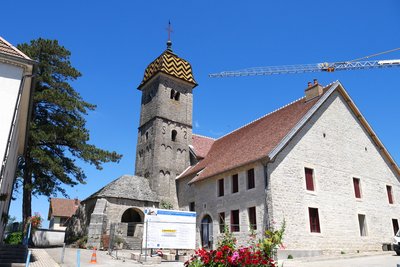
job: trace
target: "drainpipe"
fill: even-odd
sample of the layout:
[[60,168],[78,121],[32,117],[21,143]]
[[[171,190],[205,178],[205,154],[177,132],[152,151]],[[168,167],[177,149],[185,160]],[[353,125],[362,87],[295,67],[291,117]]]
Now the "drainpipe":
[[270,215],[271,217],[269,206],[269,201],[272,201],[270,198],[268,202],[269,191],[268,193],[269,187],[270,186],[269,184],[268,167],[269,160],[263,165],[264,169],[264,179],[265,189],[264,187],[265,195],[265,204],[263,220],[264,220],[263,227],[263,233],[270,228]]

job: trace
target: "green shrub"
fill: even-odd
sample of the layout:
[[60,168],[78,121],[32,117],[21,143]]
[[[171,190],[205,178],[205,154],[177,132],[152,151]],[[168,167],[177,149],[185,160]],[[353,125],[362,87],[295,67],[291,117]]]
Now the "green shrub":
[[288,259],[293,259],[293,257],[290,253],[287,258]]
[[13,232],[15,233],[10,233],[5,240],[5,243],[8,244],[15,245],[22,244],[23,237],[23,233],[21,232]]

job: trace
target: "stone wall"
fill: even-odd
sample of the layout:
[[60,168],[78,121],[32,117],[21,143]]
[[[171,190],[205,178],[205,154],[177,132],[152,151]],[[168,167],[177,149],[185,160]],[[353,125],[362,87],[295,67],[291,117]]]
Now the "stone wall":
[[[239,215],[240,231],[234,233],[240,244],[245,244],[250,233],[250,228],[248,208],[252,207],[256,207],[257,236],[260,236],[264,228],[265,199],[264,186],[264,166],[260,163],[255,163],[218,176],[194,183],[190,186],[195,192],[195,196],[188,193],[182,193],[186,188],[183,184],[187,178],[178,181],[180,190],[179,194],[180,204],[188,208],[188,202],[195,201],[195,210],[197,213],[197,245],[201,247],[200,230],[201,220],[207,215],[211,216],[213,223],[213,244],[216,245],[220,235],[219,226],[219,213],[225,212],[225,223],[229,228],[231,221],[231,210],[239,210]],[[251,189],[247,189],[247,170],[254,168],[255,174],[255,188]],[[238,174],[239,188],[239,192],[232,193],[232,174]],[[219,179],[224,179],[224,196],[218,197],[217,184]]]
[[[393,235],[392,219],[400,220],[400,190],[399,177],[395,176],[390,167],[356,118],[352,113],[339,93],[335,92],[288,145],[277,157],[274,162],[268,165],[268,174],[270,178],[270,190],[268,194],[272,194],[273,219],[279,222],[284,218],[287,223],[284,241],[288,250],[306,250],[344,251],[381,250],[382,242],[390,242]],[[311,233],[308,212],[309,207],[318,208],[321,233]],[[304,167],[314,169],[315,191],[306,191]],[[366,215],[367,236],[360,236],[358,214]],[[362,195],[361,199],[355,199],[353,177],[360,179]],[[389,204],[385,185],[393,186],[394,204]]]
[[95,199],[89,199],[80,203],[80,205],[73,216],[66,222],[65,239],[66,243],[70,243],[75,241],[75,240],[84,236],[87,236],[88,232],[88,228],[90,221],[90,217],[94,209],[96,201]]

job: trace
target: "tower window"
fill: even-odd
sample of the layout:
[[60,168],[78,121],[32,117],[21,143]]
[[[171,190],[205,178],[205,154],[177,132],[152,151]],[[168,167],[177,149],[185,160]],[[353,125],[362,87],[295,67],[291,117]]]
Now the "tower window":
[[176,130],[172,130],[171,135],[171,139],[172,141],[176,141],[177,133],[177,131]]
[[145,140],[147,143],[149,135],[147,131],[145,134]]
[[174,99],[177,101],[179,101],[180,94],[181,93],[177,92],[176,91]]
[[170,99],[174,99],[175,95],[175,91],[173,90],[171,90],[170,95]]

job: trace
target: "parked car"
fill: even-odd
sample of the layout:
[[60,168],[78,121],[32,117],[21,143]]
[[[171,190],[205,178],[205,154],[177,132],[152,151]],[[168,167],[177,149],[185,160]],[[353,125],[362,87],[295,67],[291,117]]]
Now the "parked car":
[[393,239],[393,250],[397,253],[395,254],[400,255],[400,229],[396,234]]

